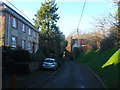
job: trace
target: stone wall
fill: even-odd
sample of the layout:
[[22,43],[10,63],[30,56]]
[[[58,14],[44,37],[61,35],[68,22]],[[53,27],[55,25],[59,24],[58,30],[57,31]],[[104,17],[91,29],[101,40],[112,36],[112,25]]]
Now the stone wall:
[[25,63],[17,63],[16,68],[16,73],[21,74],[28,74],[32,72],[37,71],[40,67],[40,62],[29,62]]
[[39,69],[40,67],[40,62],[33,62],[29,63],[29,68],[30,72],[33,72]]

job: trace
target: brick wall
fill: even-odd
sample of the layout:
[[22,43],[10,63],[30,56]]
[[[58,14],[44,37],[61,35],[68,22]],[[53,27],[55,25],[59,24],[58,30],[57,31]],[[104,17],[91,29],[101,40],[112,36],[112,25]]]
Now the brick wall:
[[[4,45],[4,30],[5,26],[4,28],[5,24],[5,16],[0,15],[0,46]],[[2,14],[2,13],[1,12],[1,14]]]

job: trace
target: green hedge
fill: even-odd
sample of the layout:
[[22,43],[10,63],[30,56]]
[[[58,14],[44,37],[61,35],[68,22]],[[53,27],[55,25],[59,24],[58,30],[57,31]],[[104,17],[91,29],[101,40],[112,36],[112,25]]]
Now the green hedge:
[[9,47],[4,47],[6,46],[2,47],[2,67],[6,68],[5,69],[4,71],[7,73],[11,73],[12,74],[16,72],[17,72],[17,73],[21,71],[23,73],[28,73],[29,72],[28,65],[21,65],[23,64],[19,65],[16,63],[23,63],[24,64],[26,62],[30,62],[31,60],[31,56],[29,52],[25,50],[19,49],[12,49]]
[[29,66],[29,64],[25,64],[21,63],[22,64],[16,64],[16,74],[19,75],[25,75],[30,73]]
[[2,57],[3,61],[6,61],[6,59],[11,59],[15,62],[24,62],[31,61],[30,53],[28,51],[21,49],[12,49],[9,47],[5,47],[5,45],[2,49]]
[[17,62],[27,62],[31,61],[30,53],[28,51],[24,50],[15,50],[13,53],[13,59]]

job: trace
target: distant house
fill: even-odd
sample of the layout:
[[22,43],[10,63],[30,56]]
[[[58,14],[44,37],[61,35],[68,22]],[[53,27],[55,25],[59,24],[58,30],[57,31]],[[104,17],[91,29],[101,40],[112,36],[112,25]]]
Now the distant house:
[[4,3],[5,2],[0,2],[0,22],[1,20],[0,25],[0,46],[8,46],[12,48],[19,48],[17,47],[24,49],[24,50],[28,50],[29,52],[34,53],[38,50],[39,40],[39,30],[35,28],[35,26],[28,21],[25,17],[21,15],[16,11],[12,8]]
[[79,39],[79,42],[78,39],[72,39],[71,43],[72,41],[71,45],[72,47],[72,51],[74,47],[82,48],[80,47],[84,48],[87,44],[88,42],[88,40],[84,39]]
[[72,42],[72,37],[68,37],[68,38],[65,39],[68,41],[68,44],[66,48],[67,51],[71,52],[72,48],[71,44],[72,44],[71,40]]
[[86,47],[87,43],[88,45],[88,40],[86,39],[79,39],[79,42],[77,38],[73,38],[71,37],[66,39],[68,42],[68,46],[65,48],[70,52],[72,52],[75,47],[82,48]]
[[79,48],[78,41],[76,40],[74,44],[72,46],[72,50],[73,52],[74,48]]

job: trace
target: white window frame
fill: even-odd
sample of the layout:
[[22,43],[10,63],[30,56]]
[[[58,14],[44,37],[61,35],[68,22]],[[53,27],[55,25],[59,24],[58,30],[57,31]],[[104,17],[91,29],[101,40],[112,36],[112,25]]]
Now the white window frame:
[[35,53],[36,53],[38,49],[38,45],[36,43],[35,45]]
[[14,16],[12,19],[12,26],[15,28],[17,28],[17,20]]
[[17,40],[16,42],[16,37],[12,37],[11,46],[11,47],[16,48],[17,42],[16,44]]
[[38,33],[36,31],[36,39],[38,39]]
[[32,33],[30,28],[29,27],[28,34],[31,35],[31,33]]
[[28,45],[28,50],[31,51],[31,42],[29,40]]
[[22,49],[25,49],[25,40],[22,40]]
[[25,32],[25,24],[23,24],[22,27],[22,31]]
[[35,39],[36,37],[36,32],[34,30],[34,35],[33,35]]

